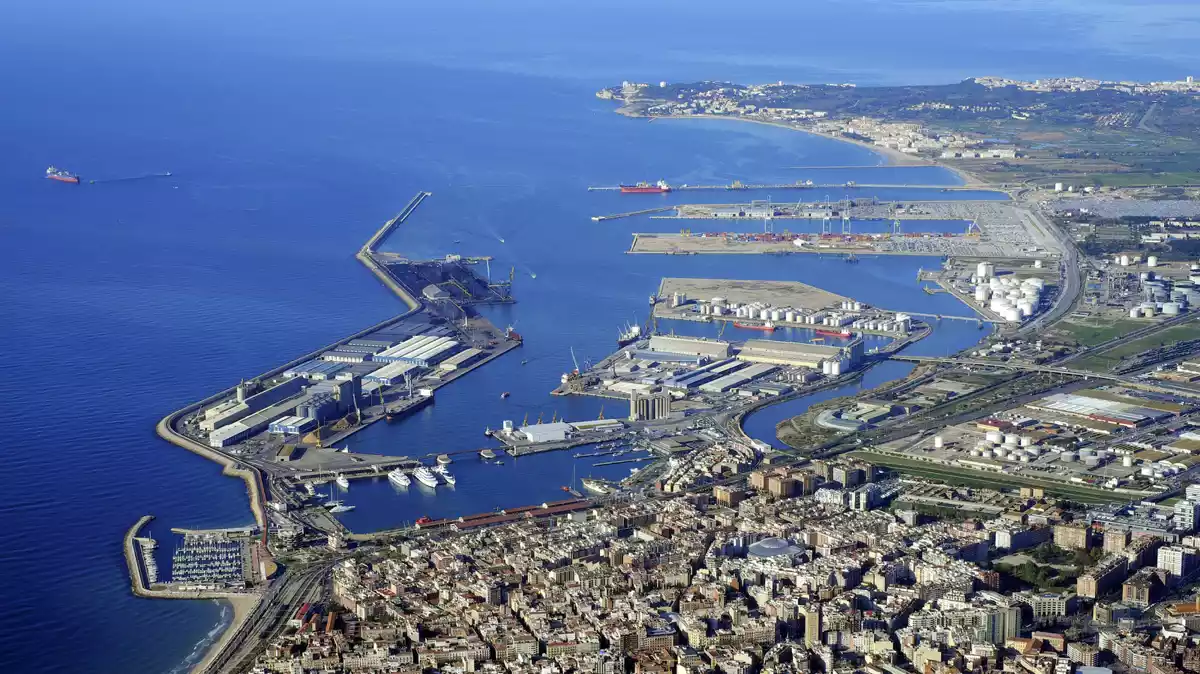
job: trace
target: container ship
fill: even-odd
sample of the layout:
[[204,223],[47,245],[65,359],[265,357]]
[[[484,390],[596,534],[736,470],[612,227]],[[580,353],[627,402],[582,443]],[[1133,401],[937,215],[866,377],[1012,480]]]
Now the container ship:
[[652,184],[645,182],[640,182],[634,185],[620,185],[620,191],[623,193],[665,193],[670,192],[672,188],[667,182],[660,180],[656,183]]
[[58,169],[54,166],[50,166],[46,170],[45,178],[49,179],[74,184],[79,184],[81,179],[77,176],[67,171]]
[[852,337],[853,333],[848,330],[832,330],[816,329],[815,333],[819,335],[838,338],[847,339]]
[[776,329],[774,323],[767,321],[762,324],[750,324],[739,322],[734,322],[734,327],[744,329],[772,332]]

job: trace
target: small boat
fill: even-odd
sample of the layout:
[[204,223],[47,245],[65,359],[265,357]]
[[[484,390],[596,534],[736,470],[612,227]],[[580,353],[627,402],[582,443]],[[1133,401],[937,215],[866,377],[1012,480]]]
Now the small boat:
[[338,474],[335,479],[336,484],[343,489],[349,489],[349,481],[343,474]]
[[505,391],[501,393],[500,397],[502,398],[500,399],[506,399],[511,396],[510,392]]
[[488,448],[480,451],[480,455],[482,459],[488,460],[495,459],[497,455],[494,450]]
[[393,484],[402,488],[410,486],[411,480],[408,475],[398,468],[396,468],[388,473],[388,480]]
[[330,512],[335,514],[347,512],[354,510],[357,506],[342,504],[338,504],[338,505],[330,509]]
[[316,492],[315,487],[312,482],[307,482],[303,484],[303,487],[308,496],[315,496]]
[[415,521],[415,524],[419,525],[426,524],[430,523],[434,521],[433,519],[427,516],[422,516]]
[[452,463],[452,459],[446,454],[440,454],[436,459],[438,464],[445,465]]
[[496,465],[503,465],[505,461],[501,460],[497,460],[493,463]]
[[528,363],[528,360],[526,359],[521,361],[521,365],[524,365]]
[[350,453],[350,450],[348,446],[344,446],[341,450],[337,450],[341,453],[346,454]]
[[452,486],[456,484],[456,479],[450,472],[445,472],[441,474],[442,478],[447,484]]

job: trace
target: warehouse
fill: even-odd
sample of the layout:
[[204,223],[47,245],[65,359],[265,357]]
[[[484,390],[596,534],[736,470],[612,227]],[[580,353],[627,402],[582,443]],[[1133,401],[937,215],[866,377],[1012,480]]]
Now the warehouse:
[[758,378],[775,372],[778,368],[774,365],[758,363],[723,376],[699,387],[701,391],[711,393],[722,393]]
[[408,338],[399,344],[388,349],[374,356],[373,360],[386,363],[400,361],[406,356],[422,349],[440,338],[430,335],[423,335]]
[[437,337],[431,342],[419,349],[397,358],[424,367],[428,367],[436,363],[440,360],[452,354],[459,346],[458,342],[447,337]]
[[208,441],[210,446],[219,448],[229,446],[237,443],[268,428],[271,422],[281,417],[294,414],[297,406],[308,402],[310,395],[306,393],[285,400],[254,413],[240,420],[216,429],[210,433]]
[[1028,404],[1030,408],[1058,413],[1131,428],[1135,428],[1149,423],[1174,416],[1171,412],[1140,405],[1137,399],[1117,395],[1097,396],[1100,392],[1083,391],[1075,394],[1055,394]]
[[748,340],[738,355],[739,359],[751,362],[814,368],[820,368],[823,361],[845,360],[851,365],[859,363],[863,355],[862,339],[857,339],[844,346],[831,346],[807,343],[763,340]]
[[199,425],[201,430],[210,432],[233,423],[259,410],[303,392],[306,383],[303,378],[293,378],[253,395],[247,397],[241,402],[230,400],[213,407],[206,411],[205,418],[201,420]]
[[650,340],[649,347],[650,352],[657,352],[705,357],[713,359],[724,359],[729,357],[731,345],[727,342],[712,340],[670,336],[653,335]]
[[536,443],[562,441],[566,439],[568,432],[572,430],[570,424],[563,422],[554,422],[523,426],[518,429],[519,433],[529,442]]
[[315,428],[317,424],[316,420],[310,417],[303,417],[295,415],[289,415],[278,419],[270,423],[268,429],[270,433],[298,435],[297,434],[305,433]]
[[439,369],[446,371],[452,371],[465,366],[477,359],[482,353],[481,349],[474,348],[470,348],[454,355],[439,364]]
[[344,347],[351,347],[372,349],[371,353],[377,353],[390,347],[396,344],[396,340],[374,337],[376,338],[367,338],[350,340]]
[[419,368],[415,363],[401,361],[388,364],[372,373],[365,376],[364,380],[368,382],[375,382],[387,386],[392,386],[405,383],[405,374],[414,377],[419,374]]
[[350,364],[357,364],[369,361],[372,357],[372,353],[366,352],[350,352],[338,350],[324,352],[320,357],[322,361]]
[[317,360],[311,360],[283,372],[286,379],[301,377],[314,381],[321,381],[335,378],[336,374],[342,370],[346,369],[347,365],[342,363]]

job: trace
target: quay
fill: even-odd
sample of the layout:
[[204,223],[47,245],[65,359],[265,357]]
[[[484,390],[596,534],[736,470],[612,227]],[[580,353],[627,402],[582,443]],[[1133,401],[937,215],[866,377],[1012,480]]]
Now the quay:
[[619,219],[627,217],[631,217],[641,215],[660,213],[672,210],[675,210],[676,206],[665,206],[655,208],[645,209],[602,216],[593,216],[591,219],[596,222]]
[[132,592],[138,596],[148,596],[149,589],[142,572],[142,567],[135,549],[135,539],[145,525],[154,519],[154,515],[144,515],[128,530],[124,538],[124,553],[130,576]]

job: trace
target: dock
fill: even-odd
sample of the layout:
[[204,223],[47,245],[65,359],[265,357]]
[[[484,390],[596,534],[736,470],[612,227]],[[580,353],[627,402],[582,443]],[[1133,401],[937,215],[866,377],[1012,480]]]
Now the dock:
[[601,216],[593,216],[591,219],[596,222],[619,219],[634,216],[660,213],[675,210],[676,206],[666,206],[662,207],[658,207],[614,214]]
[[131,580],[131,589],[136,596],[149,596],[149,588],[145,580],[135,547],[135,540],[143,527],[153,519],[154,515],[144,515],[128,530],[124,538],[124,553]]

